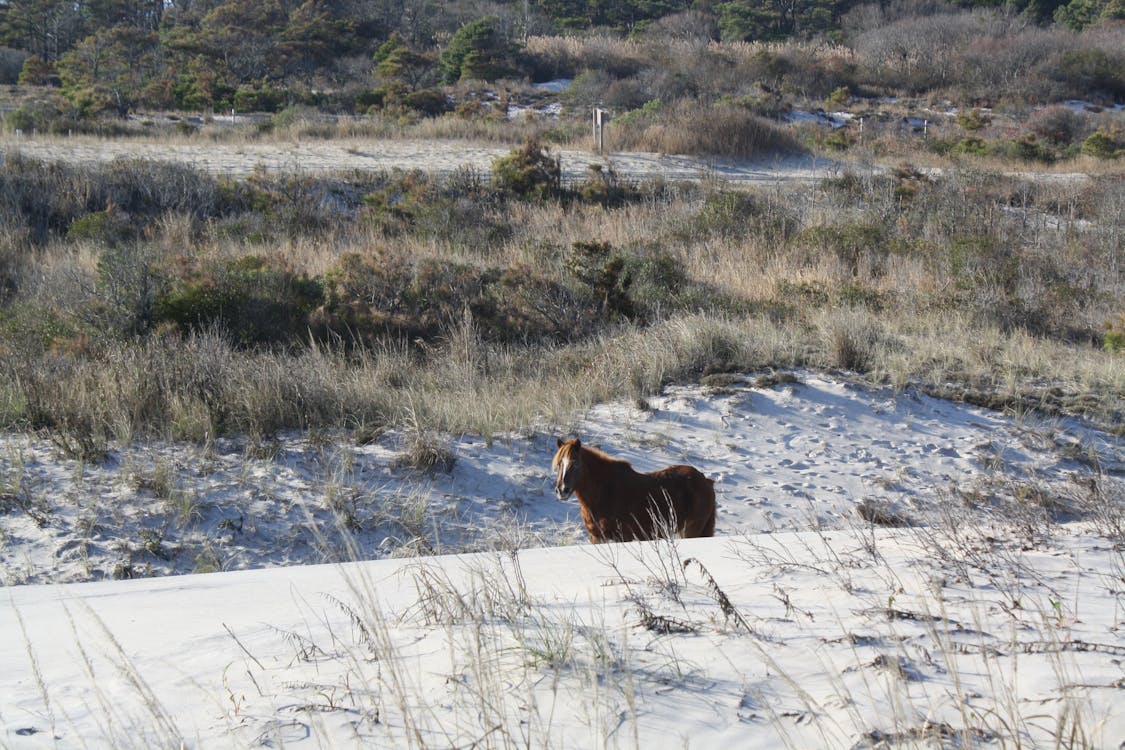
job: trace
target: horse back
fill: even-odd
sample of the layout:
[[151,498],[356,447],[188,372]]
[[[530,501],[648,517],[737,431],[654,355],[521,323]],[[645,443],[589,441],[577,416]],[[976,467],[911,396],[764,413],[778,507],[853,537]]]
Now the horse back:
[[655,480],[662,492],[667,494],[685,537],[712,536],[714,531],[716,508],[716,500],[713,481],[693,467],[685,465],[674,465],[652,472],[648,476]]

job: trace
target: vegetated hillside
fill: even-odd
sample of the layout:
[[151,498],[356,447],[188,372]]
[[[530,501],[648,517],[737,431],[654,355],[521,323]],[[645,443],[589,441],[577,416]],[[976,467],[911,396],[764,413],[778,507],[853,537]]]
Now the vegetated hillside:
[[722,97],[728,104],[768,113],[799,99],[804,103],[859,96],[925,96],[951,99],[961,106],[1088,99],[1103,103],[1125,95],[1125,62],[1119,4],[1097,0],[1019,4],[906,2],[889,5],[821,0],[793,3],[751,0],[711,3],[665,2],[361,2],[183,3],[61,3],[42,0],[13,0],[0,6],[0,81],[49,87],[7,118],[9,129],[67,132],[111,127],[103,120],[138,110],[273,112],[297,105],[339,113],[370,113],[394,120],[456,116],[467,120],[489,114],[468,91],[483,82],[576,79],[567,101],[575,106],[599,103],[621,114],[651,103],[697,102],[709,107]]
[[405,424],[490,434],[614,396],[644,397],[665,383],[723,371],[795,366],[844,368],[882,382],[915,383],[977,403],[1082,415],[1120,427],[1122,373],[1121,179],[1114,175],[1051,182],[966,169],[932,177],[908,168],[887,175],[842,173],[818,184],[736,191],[716,182],[625,181],[601,167],[574,184],[562,184],[551,153],[530,143],[495,161],[491,175],[463,169],[442,177],[407,171],[312,176],[294,173],[233,179],[151,161],[77,167],[10,156],[0,169],[0,212],[5,216],[0,315],[0,413],[5,424],[53,430],[65,451],[96,460],[111,442],[148,434],[197,440],[235,431],[265,439],[287,427],[364,427]]

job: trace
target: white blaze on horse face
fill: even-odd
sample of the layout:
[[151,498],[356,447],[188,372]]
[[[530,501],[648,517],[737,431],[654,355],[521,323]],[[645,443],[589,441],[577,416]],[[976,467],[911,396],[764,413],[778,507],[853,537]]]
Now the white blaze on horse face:
[[571,462],[569,457],[564,457],[559,461],[557,478],[555,490],[558,500],[565,500],[571,493],[573,487],[567,486],[567,475],[570,469]]

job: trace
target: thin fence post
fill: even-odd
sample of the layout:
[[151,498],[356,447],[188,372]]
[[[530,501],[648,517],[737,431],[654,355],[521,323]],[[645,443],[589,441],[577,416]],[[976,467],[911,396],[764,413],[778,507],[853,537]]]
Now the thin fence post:
[[604,128],[606,119],[606,111],[600,108],[595,107],[592,111],[592,123],[594,146],[595,150],[600,153],[604,150]]

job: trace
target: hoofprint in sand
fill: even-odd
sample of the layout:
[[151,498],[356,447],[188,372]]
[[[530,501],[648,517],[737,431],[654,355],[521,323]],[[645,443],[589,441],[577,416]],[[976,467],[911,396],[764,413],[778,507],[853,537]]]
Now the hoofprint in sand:
[[[13,435],[3,436],[0,535],[5,578],[13,584],[222,568],[256,570],[63,585],[12,585],[0,596],[0,744],[6,747],[468,747],[716,747],[1040,746],[1117,747],[1125,733],[1121,694],[1125,680],[1125,563],[1120,441],[1063,419],[1044,423],[804,372],[795,379],[729,378],[720,388],[670,387],[646,404],[599,405],[572,423],[521,436],[447,438],[455,460],[448,473],[415,474],[400,465],[404,436],[389,434],[370,446],[347,443],[339,436],[288,435],[267,446],[218,441],[213,446],[141,445],[113,449],[107,462],[82,466],[59,458],[49,442]],[[716,480],[720,512],[716,539],[592,546],[582,541],[576,506],[555,501],[548,467],[558,433],[573,433],[644,470],[685,461]],[[313,561],[465,550],[475,553],[312,566]],[[536,542],[567,545],[513,550]]]

